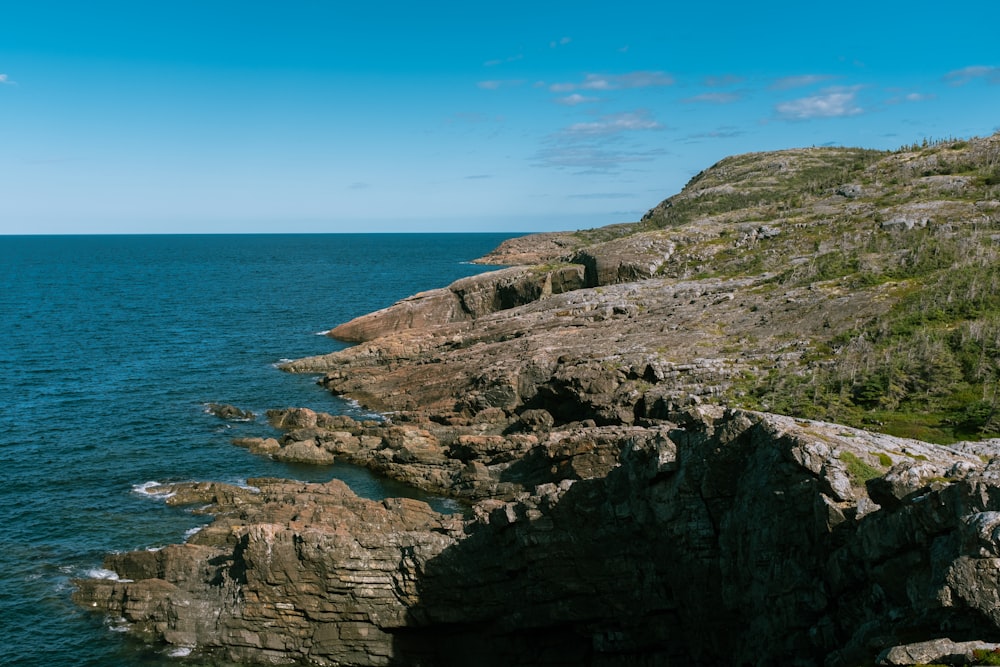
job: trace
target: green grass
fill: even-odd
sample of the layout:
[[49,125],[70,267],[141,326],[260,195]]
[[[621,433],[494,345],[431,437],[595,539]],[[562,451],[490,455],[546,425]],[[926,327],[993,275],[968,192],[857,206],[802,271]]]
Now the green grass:
[[883,472],[867,463],[852,453],[844,451],[840,454],[839,458],[846,466],[847,472],[854,483],[860,486],[870,480],[881,476]]

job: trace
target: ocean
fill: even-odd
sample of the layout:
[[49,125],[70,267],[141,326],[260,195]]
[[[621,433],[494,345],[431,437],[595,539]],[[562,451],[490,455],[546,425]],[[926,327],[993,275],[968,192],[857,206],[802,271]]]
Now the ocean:
[[[275,434],[262,416],[266,409],[298,406],[357,416],[366,414],[361,407],[328,394],[309,376],[290,375],[275,369],[280,360],[331,352],[345,346],[318,333],[410,295],[490,268],[468,264],[512,234],[340,234],[330,235],[0,236],[0,526],[0,665],[178,666],[196,664],[169,654],[169,647],[143,645],[98,615],[76,607],[70,600],[72,578],[96,576],[107,552],[154,548],[180,541],[210,519],[170,506],[143,491],[151,482],[216,480],[239,484],[256,475],[315,481],[341,478],[363,497],[424,496],[353,466],[295,466],[257,457],[230,443],[233,437]],[[205,411],[209,402],[232,404],[260,415],[253,423],[226,423]],[[450,506],[445,499],[424,498],[443,510]]]

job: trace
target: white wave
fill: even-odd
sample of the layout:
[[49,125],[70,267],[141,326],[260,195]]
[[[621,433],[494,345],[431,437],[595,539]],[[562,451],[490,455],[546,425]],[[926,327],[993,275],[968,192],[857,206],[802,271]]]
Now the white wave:
[[443,514],[447,512],[454,513],[462,513],[466,507],[461,503],[449,498],[443,498],[438,501],[442,509],[440,510]]
[[235,486],[249,491],[256,494],[260,494],[260,487],[250,486],[245,478],[238,478],[230,482]]
[[113,632],[123,633],[128,631],[130,625],[126,619],[122,617],[115,619],[108,619],[106,622],[108,629]]
[[165,486],[157,481],[149,481],[132,486],[132,491],[140,495],[163,500],[172,497],[177,494],[170,491],[157,491],[154,489]]
[[185,541],[189,539],[202,530],[205,526],[196,526],[184,532],[184,537]]
[[316,332],[315,335],[320,336],[327,336],[330,332],[332,330],[326,330],[324,331]]
[[190,656],[194,649],[194,647],[184,646],[180,646],[169,651],[167,654],[168,657],[177,658],[181,658]]
[[87,578],[112,581],[118,581],[124,583],[129,583],[133,580],[127,579],[121,579],[117,573],[111,570],[100,568],[91,568],[86,571]]
[[369,419],[377,421],[383,421],[387,418],[384,414],[370,411],[363,408],[357,400],[343,397],[338,397],[342,400],[347,403],[350,409],[355,412],[357,416],[365,419]]

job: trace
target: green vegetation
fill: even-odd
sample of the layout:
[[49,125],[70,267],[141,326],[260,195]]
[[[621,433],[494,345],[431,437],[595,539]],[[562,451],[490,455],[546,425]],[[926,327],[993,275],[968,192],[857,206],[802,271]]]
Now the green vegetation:
[[[903,281],[895,293],[897,300],[890,311],[852,330],[842,332],[833,340],[829,363],[813,366],[808,376],[777,374],[749,392],[774,410],[862,426],[865,416],[885,423],[889,433],[941,442],[1000,433],[997,411],[1000,382],[1000,252],[993,235],[974,231],[963,235],[928,228],[887,240],[886,234],[876,234],[854,254],[840,252],[835,260],[823,255],[816,258],[814,268],[803,274],[785,277],[789,283],[802,284],[812,280],[829,280],[839,277],[851,288],[879,284],[878,280]],[[870,256],[876,247],[880,258],[900,258],[896,266],[868,264],[873,275],[858,276],[861,253]]]
[[852,453],[844,451],[840,454],[839,458],[846,466],[847,471],[852,481],[856,484],[861,485],[870,480],[881,476],[883,472],[865,462]]
[[[1000,141],[992,140],[928,140],[892,153],[851,149],[810,149],[729,157],[693,178],[684,191],[650,212],[636,230],[674,228],[699,220],[709,220],[719,231],[679,246],[671,260],[660,267],[658,274],[676,278],[737,277],[777,270],[771,279],[781,290],[825,284],[841,290],[875,290],[891,307],[849,329],[831,330],[829,340],[815,340],[798,365],[772,369],[763,376],[743,377],[725,399],[732,403],[813,419],[823,419],[935,442],[1000,435],[1000,203]],[[760,239],[743,231],[764,224],[780,229],[780,234]],[[935,186],[926,176],[961,175],[958,185]],[[851,206],[842,205],[850,194]]]
[[[777,311],[767,305],[789,291],[812,290],[812,300],[826,293],[832,302],[821,335],[811,334],[799,360],[740,374],[723,400],[739,406],[840,423],[938,443],[1000,435],[1000,134],[986,139],[927,139],[892,152],[847,148],[814,148],[731,156],[693,177],[684,190],[653,209],[638,223],[576,233],[584,246],[638,233],[669,235],[675,251],[656,268],[657,276],[683,280],[754,276],[760,280],[746,307],[759,328]],[[836,317],[837,295],[868,291],[875,306],[853,320]],[[738,355],[737,345],[725,349]]]
[[975,649],[973,652],[973,656],[974,664],[979,665],[1000,665],[1000,650],[996,649],[992,650],[982,649]]

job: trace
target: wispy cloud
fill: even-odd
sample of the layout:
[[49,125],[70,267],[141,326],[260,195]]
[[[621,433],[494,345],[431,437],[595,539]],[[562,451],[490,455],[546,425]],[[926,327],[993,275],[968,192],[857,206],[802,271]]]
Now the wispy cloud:
[[366,182],[362,182],[358,181],[359,182],[353,182],[347,187],[352,190],[362,190],[370,188],[371,184]]
[[489,174],[475,174],[469,175],[464,177],[465,180],[477,180],[488,179],[493,178],[493,175]]
[[864,109],[857,104],[857,93],[860,87],[844,88],[826,88],[820,94],[801,98],[777,104],[775,108],[779,116],[788,120],[806,120],[816,118],[828,118],[854,116],[863,113]]
[[712,131],[692,134],[687,136],[684,140],[688,143],[695,143],[704,139],[726,139],[735,138],[746,134],[744,131],[732,126],[724,126]]
[[601,117],[596,121],[576,123],[566,128],[563,133],[570,135],[606,135],[632,131],[653,130],[662,129],[662,125],[655,120],[646,110],[637,110],[639,111],[605,115]]
[[570,92],[577,90],[605,91],[664,86],[674,85],[675,81],[671,75],[661,71],[635,71],[627,73],[614,75],[588,73],[582,82],[574,83],[555,83],[550,86],[550,90],[557,93]]
[[660,148],[653,149],[630,142],[625,137],[641,132],[659,130],[664,127],[644,109],[632,112],[603,115],[593,121],[576,123],[550,135],[536,157],[538,166],[579,169],[581,173],[611,173],[621,169],[625,164],[652,160],[663,152]]
[[723,87],[742,83],[744,78],[735,75],[727,74],[720,76],[709,76],[704,79],[704,85],[711,87]]
[[555,99],[556,103],[569,106],[575,106],[581,104],[599,102],[601,98],[585,96],[574,92],[573,94]]
[[0,74],[0,84],[15,85],[16,82],[9,79],[9,75],[5,73]]
[[723,104],[730,104],[741,100],[743,96],[741,93],[733,92],[715,92],[711,93],[706,93],[687,98],[680,100],[684,103],[700,103]]
[[486,80],[477,82],[477,86],[482,89],[489,90],[496,90],[505,87],[514,87],[522,85],[525,82],[522,80]]
[[992,66],[971,66],[949,72],[944,77],[945,81],[954,86],[964,85],[976,79],[983,79],[992,84],[1000,84],[1000,67]]
[[523,54],[516,54],[518,55],[511,56],[504,58],[496,59],[492,59],[484,62],[483,65],[487,67],[492,67],[507,63],[514,62],[523,59]]
[[661,149],[638,150],[596,145],[557,145],[547,145],[535,155],[539,166],[561,168],[577,169],[579,174],[604,174],[616,172],[627,164],[651,161],[665,152]]
[[914,92],[905,93],[891,90],[887,92],[895,92],[898,93],[885,100],[884,104],[891,105],[895,105],[905,103],[911,103],[931,100],[936,98],[936,95],[932,94],[926,94]]
[[573,40],[569,37],[563,37],[558,40],[554,40],[550,42],[550,48],[559,48],[557,47],[568,45]]
[[770,89],[774,90],[786,90],[794,88],[810,86],[832,79],[832,75],[808,74],[806,75],[797,75],[780,78],[771,83]]

